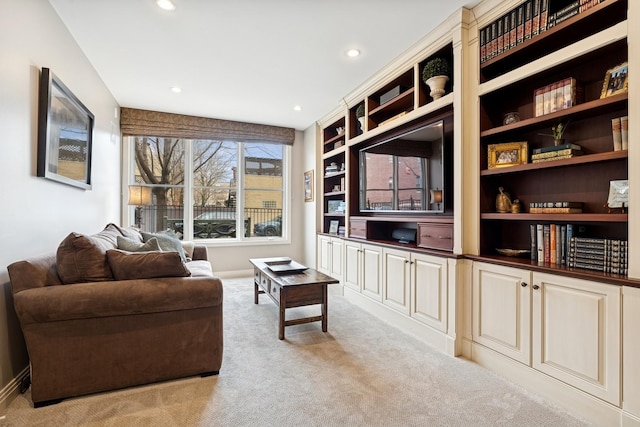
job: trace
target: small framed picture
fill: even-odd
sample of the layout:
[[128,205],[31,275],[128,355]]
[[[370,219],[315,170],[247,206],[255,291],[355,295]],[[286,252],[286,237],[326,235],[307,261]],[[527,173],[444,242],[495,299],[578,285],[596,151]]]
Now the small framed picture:
[[609,209],[616,208],[622,208],[623,210],[629,206],[629,180],[611,180],[610,185],[609,194],[607,202],[607,206]]
[[338,232],[339,225],[339,221],[337,220],[332,220],[331,222],[330,220],[329,234],[337,234]]
[[313,193],[313,170],[309,170],[309,171],[304,172],[304,201],[307,202],[311,202],[314,200]]
[[628,92],[628,62],[624,63],[620,64],[613,68],[608,70],[605,76],[600,98],[604,98],[621,93]]
[[512,143],[492,144],[488,145],[488,168],[491,169],[519,165],[528,163],[528,142],[510,142]]

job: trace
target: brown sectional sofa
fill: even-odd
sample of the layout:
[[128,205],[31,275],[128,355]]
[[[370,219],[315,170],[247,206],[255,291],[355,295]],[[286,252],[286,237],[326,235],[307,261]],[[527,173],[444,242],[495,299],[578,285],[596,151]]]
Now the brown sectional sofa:
[[[133,253],[117,250],[116,237],[120,235],[143,241],[136,229],[123,229],[110,223],[102,232],[90,237],[73,233],[61,244],[56,254],[15,262],[8,267],[16,312],[22,328],[31,363],[31,395],[35,408],[68,397],[189,376],[217,374],[221,366],[223,347],[222,301],[222,282],[212,274],[205,247],[195,246],[191,260],[184,262],[178,253],[157,252]],[[94,271],[84,270],[83,274],[93,277],[94,281],[82,281],[82,274],[73,277],[72,283],[65,284],[58,273],[59,267],[68,270],[74,263],[79,271],[83,269],[82,260],[94,265]],[[120,277],[130,269],[134,279],[118,280],[107,277],[114,266]],[[75,245],[77,252],[69,259],[69,240],[85,245]],[[175,277],[138,278],[145,275],[169,274]]]

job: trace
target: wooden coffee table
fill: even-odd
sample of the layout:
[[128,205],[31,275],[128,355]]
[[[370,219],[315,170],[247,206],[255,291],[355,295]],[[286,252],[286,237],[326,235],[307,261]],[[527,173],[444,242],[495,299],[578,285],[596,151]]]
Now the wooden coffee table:
[[[328,299],[327,294],[327,285],[339,283],[336,279],[310,268],[301,269],[299,264],[294,261],[290,263],[291,270],[276,273],[270,268],[270,264],[276,262],[271,266],[276,270],[282,270],[287,261],[282,258],[255,258],[248,260],[254,265],[254,303],[258,304],[259,294],[268,294],[273,301],[279,306],[279,339],[283,340],[285,335],[284,328],[289,326],[319,321],[322,321],[322,331],[327,332],[328,317],[327,312]],[[321,304],[321,312],[320,316],[315,316],[286,320],[286,309],[310,305]]]

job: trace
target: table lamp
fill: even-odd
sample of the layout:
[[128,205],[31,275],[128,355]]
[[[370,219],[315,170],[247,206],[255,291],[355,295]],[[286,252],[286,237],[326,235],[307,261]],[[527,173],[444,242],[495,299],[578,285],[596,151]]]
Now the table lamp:
[[151,187],[144,187],[140,185],[129,185],[129,196],[128,205],[136,206],[135,213],[135,223],[136,227],[140,229],[142,224],[142,212],[143,206],[147,205],[151,205]]

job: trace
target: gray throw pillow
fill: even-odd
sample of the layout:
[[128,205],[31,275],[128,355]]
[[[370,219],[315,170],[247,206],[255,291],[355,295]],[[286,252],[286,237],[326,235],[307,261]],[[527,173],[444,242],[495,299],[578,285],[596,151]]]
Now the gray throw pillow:
[[139,252],[160,251],[161,249],[157,238],[152,238],[145,242],[139,242],[132,239],[120,236],[117,236],[117,245],[118,249],[125,250],[131,252]]
[[180,240],[175,237],[161,232],[155,233],[141,232],[143,239],[145,243],[151,239],[155,237],[157,240],[161,250],[163,251],[178,252],[183,262],[186,262],[186,255]]

